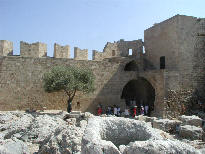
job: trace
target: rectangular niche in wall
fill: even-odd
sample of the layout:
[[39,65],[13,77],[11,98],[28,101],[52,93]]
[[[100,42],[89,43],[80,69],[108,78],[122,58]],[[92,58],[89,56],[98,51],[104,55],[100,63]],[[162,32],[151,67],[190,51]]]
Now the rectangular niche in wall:
[[112,56],[115,56],[115,50],[112,50]]
[[160,69],[165,69],[165,56],[161,56],[160,59]]
[[134,54],[132,53],[132,49],[129,49],[129,55],[130,55]]

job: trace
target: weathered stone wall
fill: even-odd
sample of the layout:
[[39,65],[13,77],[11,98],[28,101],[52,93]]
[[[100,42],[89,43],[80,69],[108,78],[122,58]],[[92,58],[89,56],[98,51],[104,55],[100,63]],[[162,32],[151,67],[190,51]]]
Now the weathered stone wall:
[[104,57],[104,53],[96,50],[91,51],[93,52],[92,55],[92,59],[95,60],[99,61],[104,59],[105,55]]
[[152,84],[156,91],[156,97],[155,102],[156,110],[155,110],[158,115],[162,113],[161,109],[163,102],[163,97],[164,93],[163,88],[163,72],[156,71],[142,72],[128,71],[124,71],[124,68],[127,62],[133,59],[125,58],[109,59],[102,61],[87,61],[67,59],[47,58],[38,58],[10,56],[11,57],[0,57],[0,110],[6,110],[25,109],[29,108],[42,109],[43,107],[47,107],[47,109],[61,109],[66,110],[67,104],[67,98],[64,92],[46,93],[43,88],[42,77],[44,73],[54,66],[59,65],[82,67],[88,67],[93,71],[96,78],[95,84],[95,88],[96,88],[94,92],[86,95],[78,93],[73,101],[73,110],[78,109],[76,103],[78,100],[81,105],[80,110],[85,111],[90,111],[95,113],[98,104],[101,103],[104,107],[115,104],[120,106],[122,110],[125,108],[125,101],[121,99],[122,90],[127,83],[131,80],[136,79],[140,77],[144,77]]
[[[81,105],[80,110],[95,112],[98,104],[101,103],[104,107],[110,105],[118,105],[123,109],[125,106],[125,100],[120,99],[124,86],[131,80],[143,77],[152,85],[155,90],[155,103],[154,101],[155,110],[154,115],[159,116],[165,115],[166,105],[163,100],[168,96],[169,90],[193,89],[198,88],[200,93],[204,96],[203,86],[205,88],[205,58],[205,20],[187,16],[177,15],[150,28],[145,31],[145,41],[143,44],[142,40],[128,41],[121,40],[113,43],[107,43],[102,53],[93,49],[93,61],[88,61],[88,51],[74,47],[74,59],[68,59],[69,55],[69,46],[62,47],[56,44],[55,49],[54,58],[39,58],[46,55],[46,45],[41,43],[30,44],[21,42],[21,56],[8,56],[2,57],[12,48],[10,43],[5,51],[5,46],[1,45],[0,64],[0,110],[5,110],[33,108],[41,109],[45,106],[49,109],[66,109],[66,96],[63,92],[49,93],[44,92],[43,88],[42,77],[44,73],[54,66],[59,65],[82,67],[90,68],[94,73],[96,77],[95,85],[96,87],[95,92],[85,95],[78,92],[73,102],[73,108],[78,109],[75,102],[79,101]],[[132,61],[137,65],[136,71],[124,71],[124,67]],[[160,69],[160,57],[165,55],[165,69]],[[143,55],[143,45],[144,43],[146,53]],[[129,56],[129,49],[132,49],[132,56]]]
[[20,43],[20,55],[24,57],[43,57],[47,56],[47,45],[43,43],[41,43],[39,42],[30,44],[22,41]]
[[12,42],[5,40],[0,40],[0,56],[4,56],[13,55],[13,42]]
[[156,67],[154,68],[160,69],[160,57],[165,55],[166,69],[172,70],[176,70],[178,65],[178,51],[179,49],[177,29],[177,23],[176,16],[173,17],[158,24],[156,24],[152,27],[144,31],[144,43],[146,54],[147,59]]
[[55,43],[54,46],[54,58],[70,58],[70,46],[69,45],[63,46],[58,45],[60,44]]
[[138,57],[141,55],[139,54],[143,52],[143,43],[141,39],[139,40],[129,41],[125,41],[121,39],[122,40],[112,43],[108,42],[105,46],[103,50],[103,52],[99,52],[95,50],[93,50],[93,60],[97,60],[99,61],[105,59],[103,58],[119,57],[119,56],[126,57],[129,55],[129,49],[132,49],[132,56]]
[[166,59],[165,63],[166,67],[165,83],[166,87],[165,88],[166,90],[171,89],[178,89],[196,88],[201,89],[200,86],[204,86],[205,82],[204,78],[205,78],[204,70],[205,66],[205,59],[204,61],[205,53],[205,22],[204,24],[205,19],[199,19],[194,17],[188,16],[177,15],[152,27],[146,30],[145,31],[145,43],[146,56],[149,61],[158,69],[160,68],[160,57],[164,55]]
[[202,92],[204,85],[205,87],[205,71],[204,73],[205,64],[205,19],[183,16],[179,16],[179,35],[179,42],[180,46],[179,51],[179,56],[180,60],[179,64],[180,80],[183,81],[182,86],[183,87],[187,87],[187,85],[191,87],[197,88],[203,96],[205,93],[203,90]]
[[74,59],[77,60],[88,60],[88,51],[89,50],[85,49],[82,50],[77,47],[74,47]]

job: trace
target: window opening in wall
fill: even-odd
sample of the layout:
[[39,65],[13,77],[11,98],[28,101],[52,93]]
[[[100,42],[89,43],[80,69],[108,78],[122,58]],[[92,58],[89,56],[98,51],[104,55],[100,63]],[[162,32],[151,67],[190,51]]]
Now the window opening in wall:
[[115,56],[115,50],[112,50],[112,56]]
[[161,56],[163,57],[160,57],[160,69],[165,69],[165,56]]
[[132,55],[132,49],[129,49],[129,55]]

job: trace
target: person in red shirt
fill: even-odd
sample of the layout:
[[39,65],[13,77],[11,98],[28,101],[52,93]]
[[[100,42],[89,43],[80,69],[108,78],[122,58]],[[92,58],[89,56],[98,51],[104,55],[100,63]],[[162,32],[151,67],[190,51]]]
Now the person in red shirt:
[[137,108],[138,107],[134,106],[133,111],[133,117],[135,117],[137,113]]
[[102,113],[102,108],[100,106],[98,109],[98,115],[99,117]]

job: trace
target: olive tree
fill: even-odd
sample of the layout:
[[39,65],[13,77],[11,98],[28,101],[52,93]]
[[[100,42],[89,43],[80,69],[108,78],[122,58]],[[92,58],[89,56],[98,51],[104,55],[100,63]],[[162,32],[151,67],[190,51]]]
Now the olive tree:
[[56,66],[44,74],[43,78],[44,88],[46,92],[53,92],[60,91],[64,91],[68,97],[68,104],[67,111],[70,112],[71,110],[71,103],[77,91],[80,91],[84,93],[88,93],[93,91],[94,89],[94,79],[95,79],[93,74],[92,71],[86,68],[82,68],[67,66]]

